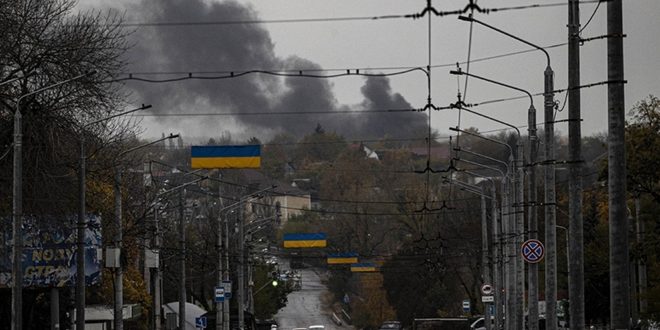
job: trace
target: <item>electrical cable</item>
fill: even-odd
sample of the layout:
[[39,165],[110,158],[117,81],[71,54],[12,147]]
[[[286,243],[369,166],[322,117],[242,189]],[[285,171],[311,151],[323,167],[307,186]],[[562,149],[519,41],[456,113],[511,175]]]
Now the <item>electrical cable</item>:
[[226,112],[212,113],[208,112],[202,113],[145,113],[132,115],[136,117],[178,117],[182,116],[186,117],[191,116],[259,116],[282,115],[299,115],[303,114],[308,115],[333,114],[371,114],[394,113],[419,112],[421,109],[412,108],[408,109],[377,109],[343,110],[330,110],[308,111],[288,111],[270,112],[266,111],[254,112]]
[[[622,82],[609,80],[605,81],[572,87],[571,88],[557,89],[550,92],[555,94],[567,92],[573,90],[581,89],[594,87],[602,85],[606,85],[612,83],[620,83]],[[485,101],[474,103],[469,104],[469,106],[474,107],[482,105],[497,103],[515,100],[528,98],[528,96],[516,96],[518,97],[513,97],[497,99]],[[540,96],[544,95],[544,92],[540,92],[536,93],[532,93],[532,96]],[[439,108],[443,110],[448,108]],[[627,81],[623,81],[623,83],[627,83]]]
[[163,27],[186,26],[208,26],[231,25],[269,24],[292,23],[305,23],[328,22],[366,21],[372,21],[408,18],[407,15],[396,15],[366,16],[338,17],[314,18],[286,19],[261,20],[259,19],[251,20],[219,21],[211,21],[195,22],[191,21],[173,22],[133,22],[119,24],[123,27]]
[[297,73],[283,72],[260,70],[252,70],[240,72],[229,72],[229,74],[210,76],[194,76],[191,72],[186,76],[167,79],[152,79],[136,77],[129,73],[128,77],[111,79],[103,81],[99,81],[98,83],[110,83],[128,81],[137,81],[149,83],[165,83],[182,81],[187,80],[220,80],[237,78],[254,74],[261,74],[282,77],[298,77],[324,79],[352,76],[377,77],[388,77],[402,75],[416,71],[421,71],[425,73],[427,71],[420,67],[416,67],[408,69],[389,73],[361,73],[357,69],[355,73],[348,70],[345,73],[325,75],[304,73],[302,70]]
[[[230,75],[235,72],[263,71],[285,73],[291,73],[293,77],[299,75],[295,73],[306,72],[351,72],[352,69],[354,72],[367,71],[397,71],[415,69],[420,67],[410,66],[394,66],[390,67],[379,67],[349,68],[312,69],[308,68],[292,69],[271,69],[249,70],[234,70],[212,71],[147,71],[125,72],[121,72],[121,74],[132,76],[137,75],[203,75],[215,74],[220,75]],[[472,63],[492,60],[532,52],[539,51],[535,48],[526,50],[519,51],[500,54],[471,60]],[[443,68],[455,66],[457,63],[451,63],[431,65],[430,68]],[[546,46],[542,48],[547,50],[568,45],[568,43],[560,43]],[[458,62],[459,65],[468,64],[468,61]]]
[[595,8],[590,17],[582,28],[578,31],[578,35],[580,35],[583,31],[591,22],[597,12],[599,8],[601,3],[605,1],[600,1],[599,0]]
[[[536,4],[520,6],[481,9],[471,2],[464,9],[449,11],[437,11],[435,8],[427,6],[422,13],[412,14],[396,14],[372,16],[357,16],[335,17],[276,19],[230,20],[205,21],[201,22],[190,21],[174,22],[129,22],[118,24],[122,27],[164,27],[187,26],[211,26],[234,25],[267,24],[296,23],[312,23],[362,21],[376,21],[400,19],[417,19],[423,17],[427,12],[431,12],[437,16],[459,15],[471,10],[475,10],[484,13],[531,9],[553,7],[566,5],[566,3]],[[580,1],[580,3],[587,3],[600,2],[597,0]]]

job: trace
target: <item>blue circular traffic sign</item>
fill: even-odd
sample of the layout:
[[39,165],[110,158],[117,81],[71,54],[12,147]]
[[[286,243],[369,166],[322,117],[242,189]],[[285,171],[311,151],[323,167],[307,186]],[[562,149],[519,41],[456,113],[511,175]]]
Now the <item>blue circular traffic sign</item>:
[[529,263],[537,263],[543,260],[545,251],[543,243],[536,239],[529,239],[522,244],[521,251],[522,256],[525,261]]

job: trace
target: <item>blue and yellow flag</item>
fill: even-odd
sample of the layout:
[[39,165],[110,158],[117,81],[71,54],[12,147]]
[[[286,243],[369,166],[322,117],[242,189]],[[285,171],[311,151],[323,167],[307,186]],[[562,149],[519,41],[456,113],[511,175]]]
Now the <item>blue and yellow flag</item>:
[[247,168],[260,168],[260,145],[249,145],[235,146],[191,146],[191,168],[217,169],[222,168],[238,169]]
[[354,264],[358,263],[358,255],[359,254],[350,252],[348,253],[340,253],[328,254],[327,259],[327,264]]
[[376,272],[377,270],[376,264],[372,263],[356,263],[351,265],[351,272]]
[[284,244],[284,248],[322,248],[327,246],[327,241],[325,233],[295,233],[293,234],[285,234],[283,238]]

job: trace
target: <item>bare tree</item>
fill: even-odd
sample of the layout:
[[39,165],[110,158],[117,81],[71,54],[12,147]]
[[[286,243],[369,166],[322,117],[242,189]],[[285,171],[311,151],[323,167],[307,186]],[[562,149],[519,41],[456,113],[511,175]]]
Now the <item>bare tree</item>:
[[[100,147],[119,142],[135,136],[137,123],[130,121],[115,121],[82,128],[84,124],[113,114],[123,110],[127,96],[118,84],[107,83],[124,67],[123,54],[129,47],[126,36],[131,32],[121,26],[122,17],[112,13],[104,14],[98,12],[74,13],[75,2],[71,0],[0,0],[0,26],[4,34],[0,41],[0,82],[23,76],[27,77],[0,87],[0,147],[4,149],[11,146],[13,128],[13,116],[18,106],[17,101],[21,96],[39,89],[91,71],[96,72],[87,78],[68,83],[22,99],[20,107],[23,118],[24,189],[26,211],[48,210],[55,204],[65,212],[71,212],[76,199],[75,173],[80,137],[84,134],[90,154],[94,155]],[[11,175],[11,157],[0,158],[0,179],[4,186],[9,186]],[[5,195],[0,202],[0,210],[8,210],[9,197]],[[105,156],[110,153],[104,153],[96,156]],[[90,165],[100,163],[92,161]]]

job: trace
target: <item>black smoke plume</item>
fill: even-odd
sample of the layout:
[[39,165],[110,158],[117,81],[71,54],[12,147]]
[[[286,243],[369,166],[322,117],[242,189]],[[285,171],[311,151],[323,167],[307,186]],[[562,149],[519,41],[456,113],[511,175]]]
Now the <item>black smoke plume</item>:
[[[330,80],[300,77],[282,77],[260,74],[253,74],[236,78],[217,80],[190,80],[166,83],[127,82],[127,86],[133,90],[136,101],[154,104],[154,113],[192,113],[196,112],[231,113],[297,112],[293,115],[254,115],[194,117],[157,117],[160,123],[166,125],[169,121],[188,122],[192,125],[185,135],[192,136],[215,136],[222,131],[242,132],[246,136],[256,136],[264,140],[270,135],[282,132],[297,136],[310,133],[319,123],[327,130],[336,132],[352,139],[371,139],[385,137],[421,137],[426,131],[427,116],[419,112],[363,114],[308,114],[315,111],[390,109],[412,108],[402,95],[392,92],[388,77],[367,77],[361,90],[365,100],[358,105],[340,105],[334,96]],[[202,72],[238,72],[250,70],[321,69],[319,65],[309,60],[298,57],[280,58],[274,53],[274,45],[266,28],[259,24],[234,24],[230,25],[198,25],[142,26],[134,33],[136,45],[129,54],[129,70],[137,76],[159,79],[184,76],[186,72],[197,72],[195,76],[206,76]],[[254,21],[260,18],[252,7],[233,1],[214,2],[199,0],[145,0],[129,9],[129,20],[155,22],[193,22]],[[182,72],[177,75],[146,75],[139,72]]]

